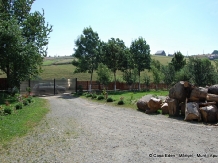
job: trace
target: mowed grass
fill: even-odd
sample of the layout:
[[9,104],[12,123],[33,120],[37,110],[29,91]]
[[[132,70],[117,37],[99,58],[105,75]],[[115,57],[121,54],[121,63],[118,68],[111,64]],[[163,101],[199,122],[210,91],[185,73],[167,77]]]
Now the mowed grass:
[[[108,98],[110,97],[115,101],[111,102],[107,102],[106,99],[101,100],[93,99],[90,97],[87,98],[84,93],[84,95],[82,97],[93,101],[95,102],[106,103],[110,105],[117,106],[125,107],[135,109],[135,110],[137,109],[136,102],[141,98],[146,95],[152,95],[153,97],[162,96],[167,96],[169,93],[169,91],[164,91],[160,90],[154,91],[156,90],[149,90],[151,91],[141,92],[137,92],[125,91],[121,91],[113,92],[115,91],[109,92],[108,93]],[[118,101],[120,101],[120,99],[123,99],[124,103],[124,105],[118,105]],[[101,95],[101,93],[97,93],[97,96]]]
[[5,116],[0,116],[0,147],[6,144],[14,138],[23,136],[24,135],[34,127],[39,124],[39,123],[49,110],[47,101],[44,99],[38,98],[34,98],[34,102],[27,106],[24,106],[23,109],[19,110],[14,110],[13,114]]

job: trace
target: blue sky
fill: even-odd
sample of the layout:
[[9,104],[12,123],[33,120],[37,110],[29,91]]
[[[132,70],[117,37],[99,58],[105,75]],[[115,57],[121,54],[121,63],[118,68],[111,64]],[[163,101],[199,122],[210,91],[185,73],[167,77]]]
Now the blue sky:
[[165,50],[166,53],[172,54],[176,51],[181,51],[183,55],[204,54],[212,53],[213,50],[218,50],[218,0],[57,0],[53,1],[49,0],[36,0],[32,7],[32,11],[42,11],[42,7],[45,11],[45,17],[47,22],[53,26],[53,32],[51,33],[48,48],[48,56],[66,56],[73,54],[75,45],[75,41],[82,32],[85,27],[92,27],[93,30],[98,33],[100,40],[107,41],[111,38],[121,38],[129,48],[131,42],[139,37],[143,37],[147,42],[150,45],[151,53],[152,54],[159,50]]

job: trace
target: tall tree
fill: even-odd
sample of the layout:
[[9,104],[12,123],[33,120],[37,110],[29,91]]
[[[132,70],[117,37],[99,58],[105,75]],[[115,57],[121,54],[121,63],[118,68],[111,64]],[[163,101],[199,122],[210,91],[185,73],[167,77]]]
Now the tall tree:
[[170,64],[166,65],[161,66],[161,71],[163,75],[163,80],[166,85],[167,83],[167,87],[174,82],[175,78],[175,71],[174,67]]
[[181,52],[176,52],[175,51],[174,56],[171,61],[172,66],[173,65],[176,72],[178,71],[184,67],[186,63],[186,59],[184,57]]
[[150,64],[151,60],[150,53],[150,47],[142,37],[139,37],[139,38],[133,41],[132,42],[130,47],[130,51],[133,55],[133,59],[136,70],[137,68],[138,74],[138,81],[139,79],[138,85],[139,91],[140,89],[140,72],[145,70],[146,69],[150,69]]
[[118,38],[117,39],[111,38],[105,45],[103,48],[104,60],[104,65],[105,63],[112,72],[113,72],[114,78],[114,89],[116,92],[116,74],[117,70],[121,70],[122,68],[123,63],[122,63],[125,57],[126,47],[123,41]]
[[75,47],[74,51],[75,49],[75,53],[72,55],[76,58],[72,63],[76,68],[75,73],[80,72],[87,72],[91,74],[90,79],[89,91],[91,91],[92,79],[93,75],[93,71],[97,69],[99,60],[100,48],[100,42],[99,38],[98,33],[93,31],[91,27],[84,28],[83,33],[83,34],[79,36],[79,37],[75,42],[76,49]]
[[0,63],[1,61],[0,69],[7,74],[8,81],[9,87],[19,86],[21,81],[36,77],[41,71],[41,67],[43,59],[43,57],[47,55],[47,48],[49,35],[52,30],[52,26],[45,22],[44,14],[37,11],[32,13],[30,11],[34,0],[18,0],[12,1],[2,0],[0,6]]
[[209,59],[203,59],[191,57],[189,57],[189,61],[187,65],[190,73],[192,77],[193,82],[198,86],[203,86],[215,84],[217,81],[217,73],[214,67]]
[[106,84],[107,86],[111,79],[111,72],[109,68],[108,70],[108,67],[102,63],[101,62],[98,66],[97,72],[98,78],[97,76],[97,81],[101,83],[101,85],[102,83],[104,88]]

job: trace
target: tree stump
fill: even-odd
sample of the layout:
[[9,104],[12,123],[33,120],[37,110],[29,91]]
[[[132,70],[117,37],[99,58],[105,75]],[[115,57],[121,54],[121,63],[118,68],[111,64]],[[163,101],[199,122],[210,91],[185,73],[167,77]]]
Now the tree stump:
[[198,87],[194,88],[191,92],[190,96],[189,101],[195,102],[196,101],[205,101],[207,96],[208,90],[207,88],[200,87],[196,88]]
[[190,83],[185,81],[181,81],[177,83],[169,90],[169,97],[172,99],[177,99],[179,102],[180,103],[185,101],[188,96],[189,98],[192,87]]
[[156,112],[157,110],[161,108],[162,101],[160,100],[162,99],[153,98],[153,97],[149,100],[148,104],[148,108],[149,106],[150,110],[146,112],[147,114]]
[[207,106],[200,108],[200,109],[202,116],[203,121],[207,123],[208,122],[217,122],[218,118],[217,120],[218,111],[217,107],[214,105],[209,105],[211,106]]
[[179,115],[179,104],[178,100],[170,98],[171,99],[167,99],[169,114],[171,116],[175,116]]
[[196,120],[201,121],[201,116],[198,103],[194,102],[190,102],[186,104],[185,115],[185,119],[183,120],[188,121],[194,120],[198,119]]
[[163,114],[169,114],[168,103],[164,103],[161,107],[162,113]]

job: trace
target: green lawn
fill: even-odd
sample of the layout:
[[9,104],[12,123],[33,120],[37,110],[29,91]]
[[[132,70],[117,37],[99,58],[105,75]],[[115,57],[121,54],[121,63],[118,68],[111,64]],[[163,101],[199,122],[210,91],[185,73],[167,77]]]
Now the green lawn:
[[[111,102],[107,102],[105,99],[101,100],[93,99],[90,97],[86,97],[86,94],[83,95],[82,98],[85,98],[93,101],[102,103],[106,103],[110,105],[113,105],[118,106],[118,102],[121,98],[123,99],[124,103],[124,105],[119,105],[120,106],[135,109],[137,109],[136,102],[142,97],[146,95],[151,95],[155,97],[160,96],[167,96],[169,93],[169,91],[163,91],[159,90],[157,91],[151,90],[153,91],[141,92],[136,92],[122,91],[112,92],[108,92],[108,98],[110,97],[115,101]],[[97,93],[97,96],[101,95],[101,93]]]
[[19,110],[14,110],[12,114],[11,115],[1,116],[0,117],[0,149],[14,138],[19,137],[24,135],[34,127],[39,124],[39,123],[49,110],[47,101],[45,99],[37,98],[33,98],[34,100],[34,102],[29,104],[29,105],[23,107],[23,109]]

